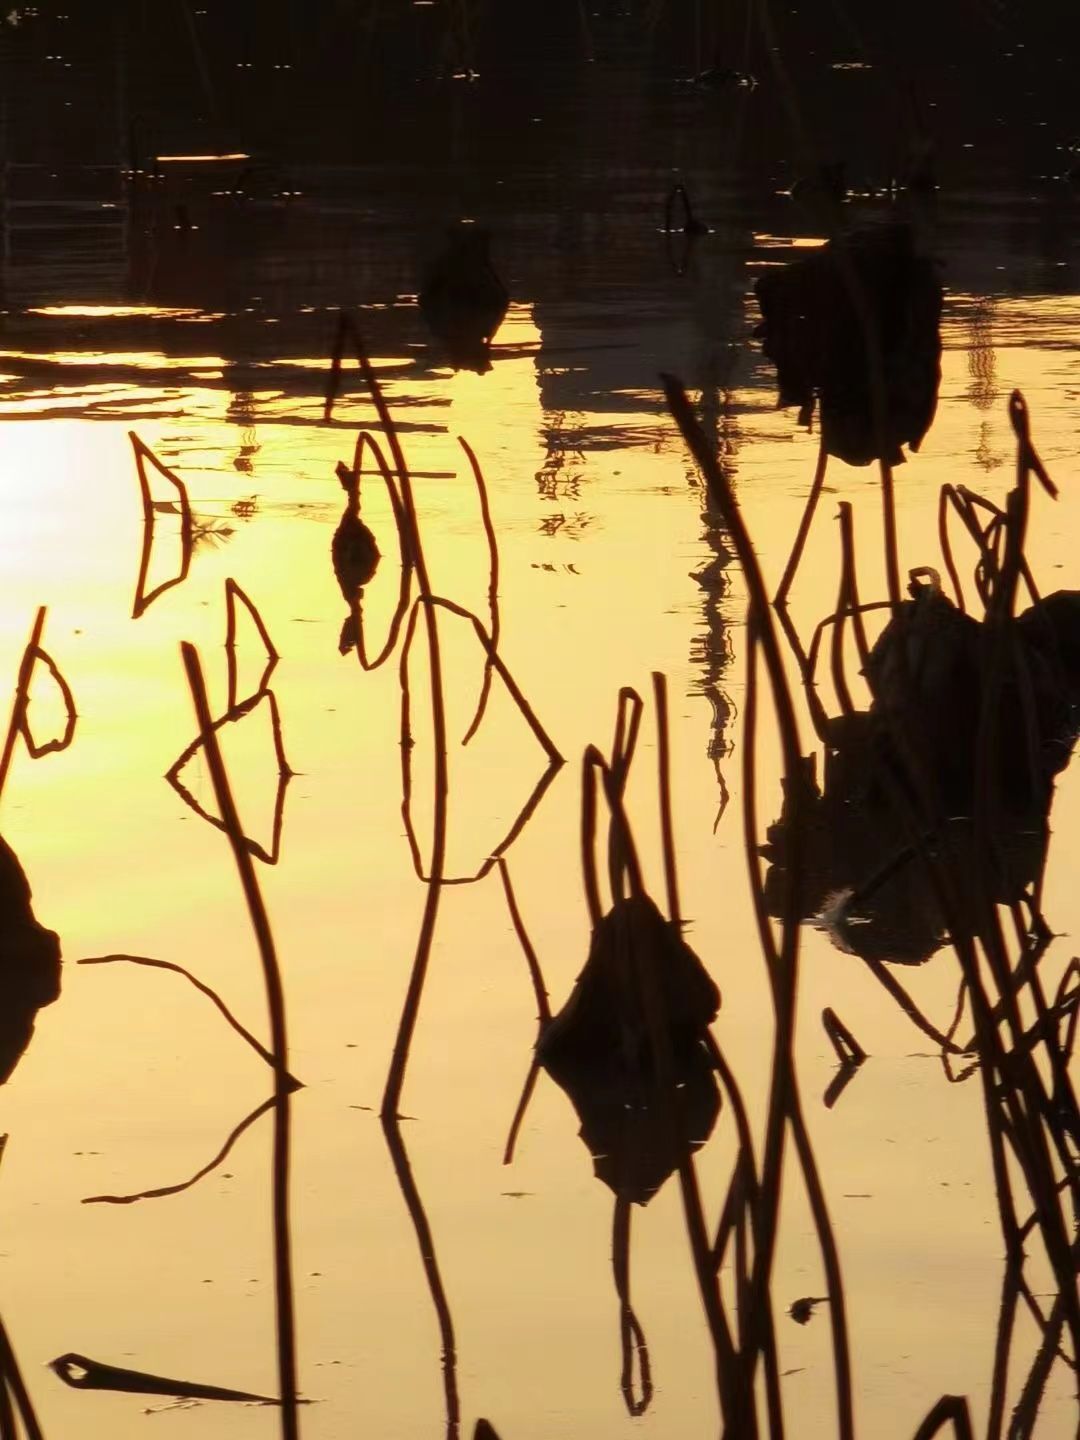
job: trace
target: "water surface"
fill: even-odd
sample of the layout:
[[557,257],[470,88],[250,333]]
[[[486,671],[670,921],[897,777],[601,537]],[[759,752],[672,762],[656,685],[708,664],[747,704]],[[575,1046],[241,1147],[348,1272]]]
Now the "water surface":
[[[198,734],[178,642],[197,645],[216,715],[226,709],[225,590],[232,576],[257,604],[281,658],[271,680],[289,766],[277,863],[258,867],[284,975],[294,1075],[291,1217],[304,1434],[418,1436],[446,1427],[445,1355],[419,1247],[377,1116],[426,896],[403,832],[398,659],[368,674],[337,648],[344,610],[329,558],[343,497],[333,469],[377,417],[354,369],[329,424],[322,417],[329,349],[339,308],[356,314],[408,453],[433,589],[489,621],[489,559],[476,492],[457,437],[468,439],[486,474],[499,551],[500,654],[566,762],[504,857],[555,1008],[568,994],[590,944],[579,857],[580,757],[588,744],[609,748],[620,686],[650,696],[654,670],[669,684],[676,844],[687,937],[724,992],[715,1032],[760,1126],[767,1096],[774,1019],[747,886],[741,815],[746,594],[742,577],[658,389],[659,371],[680,375],[718,438],[768,582],[779,581],[813,470],[818,441],[775,407],[775,378],[755,339],[754,278],[822,237],[766,168],[751,177],[705,163],[691,103],[668,85],[659,128],[711,229],[675,267],[658,227],[673,162],[635,156],[594,125],[595,89],[547,99],[560,138],[536,144],[513,170],[480,146],[451,175],[414,164],[293,165],[287,198],[226,196],[234,170],[175,166],[157,188],[117,186],[124,234],[114,257],[66,232],[79,263],[8,249],[0,372],[3,585],[0,674],[15,677],[37,605],[48,605],[44,642],[77,697],[75,743],[35,764],[19,748],[4,793],[4,833],[32,884],[36,916],[63,940],[63,989],[3,1093],[3,1315],[46,1432],[110,1436],[153,1422],[182,1434],[267,1435],[279,1422],[266,1407],[200,1405],[143,1422],[146,1397],[66,1389],[44,1364],[70,1350],[130,1368],[273,1395],[277,1386],[269,1195],[271,1119],[257,1119],[220,1166],[183,1193],[119,1204],[83,1202],[180,1184],[213,1159],[229,1132],[272,1093],[272,1074],[180,976],[124,964],[80,968],[78,959],[124,952],[188,966],[262,1037],[266,1013],[258,956],[227,842],[161,778]],[[497,873],[445,891],[402,1101],[402,1132],[453,1319],[462,1431],[487,1414],[505,1436],[713,1433],[719,1421],[712,1359],[674,1180],[633,1216],[632,1287],[656,1385],[650,1406],[631,1421],[619,1389],[619,1309],[611,1271],[612,1194],[596,1179],[567,1098],[542,1075],[509,1168],[502,1150],[536,1037],[536,1004]],[[797,1069],[843,1263],[861,1433],[909,1436],[941,1393],[967,1395],[984,1426],[1004,1253],[977,1080],[951,1085],[935,1051],[860,961],[810,925],[803,931]],[[1028,556],[1045,589],[1076,586],[1076,247],[1063,194],[1002,177],[992,154],[971,185],[942,193],[931,239],[946,286],[940,407],[923,449],[897,472],[902,565],[938,564],[937,497],[946,480],[1004,502],[1016,459],[1005,401],[1020,386],[1061,499],[1035,496]],[[543,775],[547,759],[499,683],[476,739],[461,749],[482,681],[484,654],[464,621],[441,620],[450,744],[449,875],[481,871]],[[495,228],[496,260],[514,298],[485,375],[451,371],[425,332],[415,301],[421,267],[444,222],[474,210]],[[784,1310],[827,1289],[802,1187],[789,1166],[773,1287],[791,1433],[833,1434],[832,1364],[825,1310],[801,1327]],[[853,502],[863,595],[884,592],[875,473],[834,462],[790,608],[803,635],[837,603],[837,500]],[[184,480],[197,516],[189,578],[130,618],[144,528],[129,430]],[[270,852],[280,783],[266,701],[221,734],[247,832]],[[1043,963],[1051,989],[1073,953],[1077,784],[1066,770],[1056,794],[1043,908],[1058,935]],[[663,890],[651,708],[627,796],[649,890]],[[397,594],[396,545],[385,489],[365,476],[362,508],[385,556],[364,603],[373,636],[385,633]],[[431,744],[423,644],[412,649],[414,819],[425,864],[431,844]],[[872,1057],[833,1110],[819,1101],[837,1068],[819,1016],[833,1006]],[[948,949],[900,978],[939,1028],[951,1021],[959,974]],[[719,1209],[736,1150],[728,1106],[697,1161],[708,1215]],[[1062,1366],[1050,1377],[1039,1434],[1072,1434],[1076,1383]],[[768,733],[758,762],[763,825],[780,813],[779,757]],[[150,583],[167,577],[178,553],[178,518],[158,512]],[[613,59],[597,83],[639,107],[653,94]],[[254,629],[241,628],[240,696],[257,687],[264,656]],[[207,765],[198,753],[182,774],[190,794],[214,813]],[[47,734],[61,719],[39,672],[30,717]],[[564,136],[586,135],[569,168]],[[1037,1347],[1025,1316],[1020,1355]]]

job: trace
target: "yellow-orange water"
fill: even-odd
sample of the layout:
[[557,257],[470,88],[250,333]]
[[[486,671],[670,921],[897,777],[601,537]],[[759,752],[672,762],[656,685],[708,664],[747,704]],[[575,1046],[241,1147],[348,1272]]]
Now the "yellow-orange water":
[[[2,799],[2,830],[29,874],[37,914],[64,942],[64,988],[0,1099],[0,1128],[11,1135],[0,1173],[0,1306],[47,1434],[104,1437],[132,1434],[151,1399],[65,1389],[44,1365],[66,1350],[146,1371],[271,1394],[275,1384],[267,1117],[242,1137],[222,1167],[184,1194],[115,1207],[82,1200],[173,1184],[196,1172],[271,1088],[269,1071],[179,976],[124,965],[78,968],[77,959],[118,951],[189,966],[262,1037],[267,1031],[259,961],[226,839],[185,807],[162,777],[196,730],[177,645],[196,642],[217,712],[225,709],[224,580],[232,575],[258,604],[282,658],[273,677],[290,767],[280,864],[258,867],[285,979],[295,1096],[292,1197],[300,1372],[305,1436],[433,1436],[445,1424],[438,1333],[414,1237],[376,1117],[424,902],[402,828],[397,661],[370,675],[336,651],[344,608],[329,562],[342,497],[333,469],[374,414],[357,385],[322,426],[318,354],[306,392],[254,391],[235,406],[222,388],[110,387],[106,355],[92,357],[122,418],[49,418],[50,387],[8,386],[1,437],[0,674],[13,680],[37,604],[49,606],[44,643],[71,683],[80,712],[74,746],[34,764],[19,750]],[[487,556],[475,494],[454,436],[470,440],[487,474],[500,551],[501,654],[568,763],[506,858],[555,1005],[566,996],[589,945],[578,854],[579,758],[586,743],[609,746],[619,686],[649,694],[652,670],[669,679],[679,875],[690,937],[725,995],[716,1029],[759,1125],[764,1109],[773,1019],[745,881],[738,719],[722,767],[733,800],[714,833],[720,791],[708,752],[711,715],[695,653],[710,599],[690,574],[715,557],[702,536],[702,492],[654,392],[618,415],[615,444],[568,459],[577,479],[538,486],[550,425],[612,424],[609,416],[543,414],[532,342],[544,341],[528,306],[515,307],[498,339],[518,346],[484,376],[418,371],[387,384],[415,471],[424,535],[434,588],[486,618]],[[647,1415],[630,1421],[619,1392],[618,1310],[610,1266],[612,1195],[596,1180],[566,1097],[542,1077],[510,1169],[501,1151],[535,1036],[535,1002],[496,874],[445,893],[404,1095],[404,1139],[428,1214],[456,1330],[464,1433],[484,1413],[507,1439],[715,1434],[718,1417],[711,1356],[674,1182],[634,1216],[633,1299],[649,1341],[656,1393]],[[798,1070],[844,1268],[861,1434],[907,1437],[941,1393],[967,1394],[982,1422],[992,1365],[1003,1256],[977,1081],[951,1086],[926,1041],[855,959],[806,929],[799,1006]],[[948,479],[1004,498],[1015,457],[1004,403],[1013,385],[1025,388],[1038,446],[1063,495],[1036,497],[1029,554],[1045,589],[1080,585],[1075,352],[1058,344],[1077,324],[1076,302],[1058,298],[984,301],[974,351],[968,298],[949,297],[940,410],[922,451],[897,473],[904,564],[937,563],[937,488]],[[779,580],[818,444],[772,407],[769,372],[745,343],[732,425],[737,492],[770,583]],[[449,871],[472,874],[510,826],[545,760],[498,686],[481,733],[451,760]],[[774,1285],[790,1434],[833,1434],[832,1368],[825,1309],[803,1329],[783,1312],[796,1298],[826,1293],[806,1202],[790,1179]],[[127,432],[130,425],[188,484],[196,513],[233,532],[198,545],[188,580],[130,619],[143,524]],[[792,601],[803,634],[835,604],[838,497],[854,501],[863,596],[882,591],[879,508],[873,474],[835,464]],[[1079,916],[1072,876],[1080,816],[1075,775],[1064,774],[1056,803],[1044,909],[1059,932],[1046,969],[1059,975]],[[277,777],[264,706],[225,740],[244,820],[267,845]],[[482,654],[462,622],[442,623],[451,737],[465,733],[481,682]],[[154,1419],[174,1435],[270,1436],[279,1422],[272,1409],[203,1405]],[[652,708],[629,792],[650,889],[661,894]],[[833,1111],[819,1101],[836,1067],[818,1017],[831,1004],[872,1056]],[[413,654],[415,818],[425,856],[430,844],[425,668],[419,644]],[[386,557],[367,598],[374,633],[397,594],[386,496],[369,481],[362,502]],[[958,977],[945,951],[904,981],[940,1026],[951,1018]],[[716,1215],[735,1153],[727,1110],[699,1161],[708,1214]],[[721,606],[735,655],[722,681],[738,711],[742,692],[743,587],[734,565]],[[1072,1434],[1076,1397],[1056,1377],[1044,1403],[1042,1435]],[[165,577],[178,552],[175,519],[159,515],[153,576]],[[776,748],[763,744],[762,821],[779,813]],[[262,669],[258,637],[241,630],[241,694]],[[30,714],[44,733],[58,720],[40,672]],[[210,783],[198,756],[184,781],[211,808]],[[110,357],[157,371],[161,356]],[[1022,1321],[1020,1355],[1033,1353],[1034,1331]]]

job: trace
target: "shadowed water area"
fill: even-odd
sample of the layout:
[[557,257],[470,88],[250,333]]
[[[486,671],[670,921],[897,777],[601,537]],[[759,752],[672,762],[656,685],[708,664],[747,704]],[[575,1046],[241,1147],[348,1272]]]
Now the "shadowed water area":
[[0,1439],[135,1434],[544,1440],[550,1436],[1069,1437],[1077,1434],[1078,996],[1080,793],[1070,755],[1080,724],[1080,462],[1077,457],[1080,140],[1071,67],[1080,16],[1055,3],[798,6],[663,2],[116,3],[15,6],[0,21],[0,671],[13,705],[0,760],[0,1379]]

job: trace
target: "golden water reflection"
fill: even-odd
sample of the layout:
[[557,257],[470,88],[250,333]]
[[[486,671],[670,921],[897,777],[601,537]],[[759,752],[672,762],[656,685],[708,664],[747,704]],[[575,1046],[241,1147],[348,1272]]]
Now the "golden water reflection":
[[[195,1173],[270,1092],[270,1074],[202,997],[171,974],[122,966],[77,967],[77,958],[126,951],[187,965],[261,1036],[266,1028],[258,960],[225,841],[161,779],[197,733],[177,644],[197,644],[217,714],[226,708],[224,584],[234,576],[257,604],[281,657],[273,679],[290,766],[279,863],[259,869],[285,977],[295,1074],[293,1203],[300,1370],[305,1434],[431,1435],[444,1423],[438,1332],[415,1243],[376,1117],[424,900],[402,831],[397,662],[367,674],[337,650],[342,607],[329,552],[343,497],[333,470],[373,411],[356,383],[323,427],[317,356],[306,388],[234,396],[187,381],[180,397],[151,391],[137,433],[187,484],[194,513],[218,524],[218,541],[195,545],[188,579],[130,620],[142,525],[126,420],[46,419],[35,396],[6,402],[39,418],[0,428],[5,507],[0,674],[14,677],[36,605],[48,604],[46,642],[77,696],[80,729],[72,749],[34,764],[19,752],[5,792],[5,835],[31,878],[36,913],[64,942],[63,990],[0,1099],[9,1143],[0,1188],[10,1238],[2,1257],[3,1312],[48,1433],[110,1437],[131,1426],[145,1399],[65,1389],[41,1366],[72,1349],[133,1368],[268,1394],[276,1390],[268,1201],[269,1122],[256,1122],[219,1170],[183,1194],[116,1207],[81,1201],[169,1185]],[[534,354],[504,354],[488,375],[407,372],[388,355],[387,395],[402,424],[434,589],[485,618],[489,569],[475,491],[455,437],[466,436],[485,467],[499,547],[500,653],[568,764],[506,857],[556,1008],[567,995],[589,947],[577,849],[580,752],[609,740],[618,689],[664,671],[670,684],[677,851],[689,938],[724,992],[716,1033],[761,1123],[773,1019],[745,881],[738,763],[720,760],[732,806],[713,835],[719,794],[702,668],[732,702],[722,738],[740,755],[742,581],[727,569],[712,593],[690,577],[718,558],[702,529],[703,494],[655,394],[634,395],[617,420],[626,443],[574,453],[574,487],[546,485],[555,416],[543,411]],[[405,1091],[403,1135],[430,1221],[456,1328],[464,1433],[482,1412],[507,1436],[624,1433],[608,1195],[595,1181],[566,1098],[542,1077],[509,1170],[501,1152],[535,1036],[535,1003],[496,875],[445,894]],[[844,1265],[862,1433],[911,1435],[938,1394],[968,1394],[984,1413],[999,1296],[1002,1248],[977,1085],[947,1085],[930,1047],[862,967],[807,929],[799,1021],[799,1070]],[[1029,555],[1047,589],[1075,584],[1077,355],[1058,342],[1075,318],[1073,301],[998,301],[980,317],[994,361],[980,372],[996,404],[972,403],[966,296],[950,297],[939,413],[922,452],[897,472],[902,553],[908,564],[934,563],[937,489],[945,479],[982,487],[1000,503],[1011,480],[1012,437],[1001,398],[1020,385],[1062,499],[1036,498]],[[634,1217],[633,1294],[649,1343],[657,1394],[637,1427],[656,1436],[716,1429],[711,1357],[673,1183]],[[731,388],[738,414],[735,484],[770,583],[779,580],[818,445],[771,405],[770,380],[755,349],[743,350]],[[499,688],[471,747],[452,747],[448,870],[472,874],[511,825],[543,761]],[[775,1277],[786,1400],[802,1436],[833,1433],[831,1360],[824,1318],[798,1326],[783,1305],[825,1290],[805,1199],[789,1185]],[[792,600],[804,631],[835,606],[837,498],[854,501],[863,594],[884,591],[872,473],[835,464]],[[242,810],[260,837],[271,826],[277,771],[266,717],[255,711],[223,740]],[[1080,924],[1070,866],[1080,822],[1076,776],[1066,771],[1056,801],[1044,910],[1063,933]],[[441,621],[451,741],[466,733],[485,659],[463,621]],[[628,797],[650,890],[662,889],[649,719]],[[872,1056],[834,1111],[817,1105],[836,1067],[817,1017],[832,1004]],[[943,955],[904,981],[925,1011],[947,1024],[955,999],[955,970]],[[699,1163],[708,1214],[714,1214],[735,1154],[727,1107]],[[430,725],[415,704],[415,827],[430,835]],[[372,476],[362,503],[384,557],[395,557],[389,502]],[[372,634],[384,635],[397,590],[388,565],[364,597]],[[236,1436],[270,1434],[274,1413],[238,1405],[214,1423]],[[1045,1400],[1045,1434],[1066,1434],[1074,1398],[1059,1377]],[[222,366],[222,360],[140,352],[109,357],[134,368]],[[530,311],[515,309],[499,341],[528,347],[544,341]],[[247,627],[237,649],[243,675],[258,676],[263,652]],[[735,658],[700,656],[720,617]],[[208,1419],[197,1409],[168,1417],[177,1433],[203,1433]],[[167,568],[179,525],[165,513],[155,539]],[[777,755],[765,755],[761,785],[778,814]],[[209,808],[210,781],[196,756],[185,781]],[[575,429],[611,432],[611,415],[581,409]],[[1045,963],[1055,979],[1071,951],[1063,938]],[[103,356],[70,351],[49,360],[99,366]],[[420,644],[411,683],[426,692]]]

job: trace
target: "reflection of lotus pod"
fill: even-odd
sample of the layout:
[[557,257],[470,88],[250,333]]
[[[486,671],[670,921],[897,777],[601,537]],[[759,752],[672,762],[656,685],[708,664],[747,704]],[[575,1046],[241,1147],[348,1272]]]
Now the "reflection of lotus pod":
[[[867,960],[916,965],[928,960],[945,942],[948,929],[931,874],[910,844],[911,834],[896,803],[897,765],[885,748],[860,745],[863,736],[855,733],[852,754],[841,748],[827,762],[825,790],[804,796],[797,813],[786,800],[781,818],[768,828],[768,842],[760,851],[769,862],[763,893],[768,914],[779,918],[784,914],[790,882],[788,851],[795,813],[800,815],[803,828],[802,862],[799,872],[799,915],[816,918],[836,948]],[[1037,876],[1045,851],[1046,832],[1037,813],[1007,818],[996,835],[993,895],[1002,904],[1014,903]],[[949,854],[962,873],[975,873],[979,862],[971,819],[955,818],[945,824],[932,852]],[[859,715],[866,727],[873,728],[873,716]],[[842,747],[850,729],[836,732]]]
[[[538,1059],[570,1097],[582,1122],[581,1135],[595,1159],[596,1174],[621,1196],[644,1204],[679,1164],[687,1149],[701,1144],[712,1130],[720,1104],[711,1060],[701,1041],[719,1006],[719,992],[698,958],[647,896],[619,901],[594,929],[588,960],[565,1006],[547,1026],[537,1048]],[[647,991],[654,991],[677,1089],[665,1098],[660,1087],[647,1010]],[[676,1124],[673,1131],[669,1106],[674,1106]]]
[[[856,466],[881,457],[895,464],[902,460],[901,444],[917,450],[933,419],[940,380],[940,318],[942,293],[932,261],[916,253],[910,227],[896,224],[867,229],[833,241],[793,264],[765,272],[755,284],[763,320],[757,330],[765,354],[777,367],[780,406],[799,405],[803,420],[809,419],[815,397],[819,399],[823,440],[827,452]],[[886,416],[884,446],[879,443],[873,414],[869,357],[865,330],[867,319],[875,330],[882,364]]]
[[464,225],[449,232],[446,246],[427,271],[419,295],[419,307],[432,333],[445,346],[454,369],[465,369],[483,373],[490,369],[489,346],[504,318],[509,304],[508,292],[493,268],[490,257],[490,233],[481,227]]
[[381,557],[373,533],[357,517],[343,517],[335,533],[332,544],[332,555],[335,573],[344,597],[349,602],[355,597],[360,588],[368,583],[374,575]]
[[345,602],[350,604],[360,589],[372,579],[378,566],[380,554],[374,535],[359,517],[359,477],[342,464],[338,466],[338,476],[348,497],[345,510],[334,533],[331,546],[333,567]]
[[[976,874],[985,860],[985,841],[973,824],[984,675],[995,638],[987,626],[961,613],[936,587],[916,587],[871,650],[867,672],[875,698],[870,711],[837,717],[827,727],[824,791],[808,776],[797,808],[787,787],[782,818],[770,827],[762,853],[771,863],[764,883],[769,914],[782,915],[788,886],[787,856],[790,827],[799,814],[804,830],[799,903],[802,916],[819,915],[838,946],[868,959],[920,964],[943,943],[947,926],[926,867],[911,849],[911,835],[897,804],[898,787],[908,787],[910,802],[927,793],[935,797],[941,819],[933,851],[950,854],[959,873]],[[996,746],[991,756],[992,814],[996,824],[990,885],[994,901],[1012,905],[1036,878],[1044,861],[1053,778],[1068,762],[1080,717],[1080,592],[1058,592],[1032,605],[1002,636],[1004,662],[995,706]],[[910,789],[909,759],[919,768],[918,785]],[[845,896],[843,905],[828,904],[839,891]],[[896,748],[896,735],[904,737],[903,754]]]
[[620,1198],[645,1205],[691,1152],[705,1143],[712,1131],[721,1107],[712,1059],[702,1043],[698,1040],[677,1063],[674,1072],[676,1088],[672,1097],[665,1097],[655,1077],[614,1070],[606,1076],[590,1070],[574,1075],[562,1071],[554,1075],[571,1100],[581,1122],[580,1136],[594,1160],[594,1173]]
[[30,886],[14,852],[0,838],[0,1084],[7,1081],[30,1041],[37,1010],[57,1000],[60,992],[60,943],[56,934],[40,925],[32,913]]
[[[333,568],[344,600],[351,606],[355,603],[362,589],[375,575],[381,556],[375,537],[361,519],[359,511],[359,474],[340,463],[336,472],[347,496],[346,507],[333,536],[331,548]],[[339,639],[339,653],[346,654],[358,644],[357,614],[351,609],[342,626]]]

